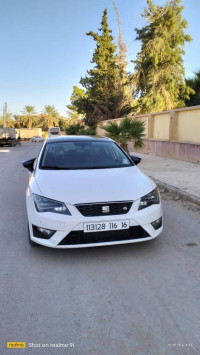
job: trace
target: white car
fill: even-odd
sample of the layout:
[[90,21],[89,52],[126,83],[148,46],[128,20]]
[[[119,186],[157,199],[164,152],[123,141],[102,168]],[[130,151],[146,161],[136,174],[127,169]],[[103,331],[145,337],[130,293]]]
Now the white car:
[[44,138],[40,136],[34,136],[31,138],[31,142],[43,142],[44,140]]
[[29,229],[29,241],[31,245],[39,244],[54,248],[71,248],[88,247],[141,242],[150,240],[158,236],[162,231],[162,210],[159,191],[154,183],[138,169],[134,162],[138,163],[140,158],[128,156],[113,140],[106,138],[97,138],[85,136],[62,136],[48,139],[44,144],[38,158],[22,162],[23,166],[30,170],[29,184],[26,194],[26,200]]

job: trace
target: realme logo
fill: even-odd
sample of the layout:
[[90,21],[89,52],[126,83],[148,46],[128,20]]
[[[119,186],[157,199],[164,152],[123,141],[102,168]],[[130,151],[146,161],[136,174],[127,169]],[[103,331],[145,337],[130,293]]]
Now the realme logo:
[[7,342],[7,348],[26,348],[26,343],[24,342]]

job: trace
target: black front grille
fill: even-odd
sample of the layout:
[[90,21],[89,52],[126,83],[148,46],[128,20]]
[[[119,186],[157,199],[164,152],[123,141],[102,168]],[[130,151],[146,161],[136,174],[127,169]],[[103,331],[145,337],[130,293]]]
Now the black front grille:
[[124,230],[107,231],[103,232],[97,232],[85,233],[82,231],[73,231],[68,234],[59,244],[60,245],[70,245],[95,243],[108,242],[112,242],[125,240],[136,239],[145,238],[149,237],[149,234],[140,226],[134,226]]
[[[126,201],[124,202],[109,202],[105,203],[87,204],[83,204],[75,205],[75,206],[83,216],[89,217],[107,215],[117,215],[124,214],[128,213],[132,205],[133,201]],[[105,212],[105,207],[109,207],[109,212]]]

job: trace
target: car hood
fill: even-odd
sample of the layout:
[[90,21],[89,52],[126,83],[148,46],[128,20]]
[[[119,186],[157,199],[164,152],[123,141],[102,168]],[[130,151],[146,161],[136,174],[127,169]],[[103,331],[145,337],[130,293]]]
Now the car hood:
[[155,184],[147,177],[135,166],[131,167],[125,168],[101,169],[77,170],[44,170],[38,169],[35,175],[37,185],[43,196],[70,204],[113,201],[136,200],[148,193],[155,187]]

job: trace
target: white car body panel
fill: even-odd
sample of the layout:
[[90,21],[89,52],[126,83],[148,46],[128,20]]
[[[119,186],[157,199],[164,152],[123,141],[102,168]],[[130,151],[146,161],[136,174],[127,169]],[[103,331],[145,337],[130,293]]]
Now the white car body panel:
[[56,200],[71,204],[93,202],[116,201],[116,195],[117,197],[117,201],[135,200],[148,193],[154,189],[156,185],[142,173],[136,166],[125,168],[106,169],[76,170],[37,170],[35,177],[37,183],[41,191],[43,196]]
[[138,207],[140,199],[135,201],[128,213],[116,218],[121,220],[129,218],[130,226],[135,226],[140,225],[151,235],[147,238],[141,239],[140,240],[136,239],[113,242],[107,242],[92,244],[81,244],[66,246],[58,245],[59,242],[71,231],[83,230],[83,223],[94,221],[94,222],[111,221],[115,220],[116,216],[85,217],[81,215],[75,206],[66,204],[73,216],[69,216],[52,213],[40,213],[36,212],[32,196],[29,189],[27,189],[27,198],[26,200],[29,219],[29,224],[30,232],[32,229],[32,225],[36,225],[40,227],[51,229],[57,231],[51,238],[50,240],[46,240],[35,238],[32,233],[31,239],[36,242],[42,245],[54,248],[72,248],[101,246],[108,245],[119,244],[134,243],[153,239],[161,233],[163,228],[156,230],[152,227],[151,222],[159,218],[162,214],[162,209],[161,205],[154,205],[140,211],[138,211]]

